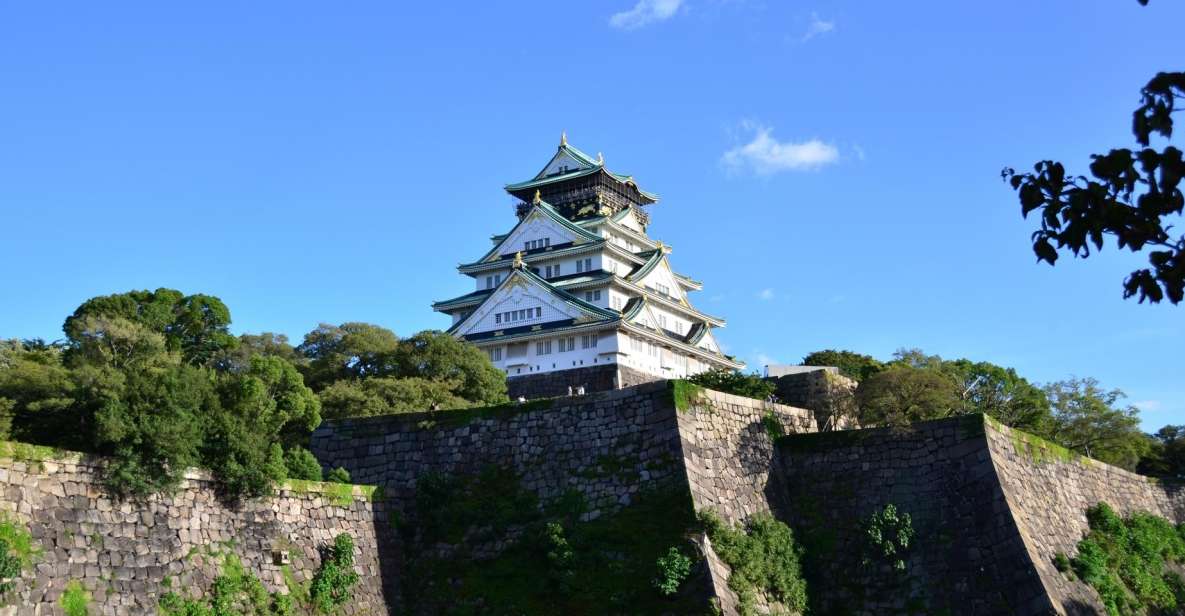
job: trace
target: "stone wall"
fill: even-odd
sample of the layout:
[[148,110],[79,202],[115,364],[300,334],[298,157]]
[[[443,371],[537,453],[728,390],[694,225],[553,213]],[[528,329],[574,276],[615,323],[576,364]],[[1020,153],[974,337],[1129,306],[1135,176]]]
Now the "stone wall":
[[388,581],[387,596],[395,597],[395,575],[384,574],[380,556],[390,556],[385,510],[356,487],[347,495],[315,483],[301,484],[301,490],[285,489],[273,498],[249,500],[233,507],[219,500],[209,476],[190,472],[173,495],[152,497],[143,502],[120,502],[104,494],[97,478],[98,460],[64,452],[51,458],[0,457],[0,516],[28,529],[40,554],[0,604],[0,615],[60,614],[59,600],[68,583],[77,579],[91,596],[91,614],[154,614],[160,594],[170,591],[195,594],[208,590],[227,553],[235,554],[247,570],[259,578],[269,591],[288,592],[285,569],[296,584],[311,579],[320,564],[318,547],[331,543],[338,533],[349,533],[355,540],[356,569],[362,577],[345,614],[386,614],[383,581]]
[[584,387],[586,393],[591,393],[625,388],[655,381],[657,377],[617,364],[605,364],[597,366],[589,366],[536,374],[511,376],[507,378],[508,395],[512,400],[521,397],[531,399],[565,396],[569,394],[569,388],[574,392],[580,387]]
[[1000,480],[1008,507],[1026,541],[1027,550],[1054,604],[1067,614],[1101,614],[1097,596],[1087,585],[1069,580],[1055,569],[1052,562],[1055,555],[1060,552],[1072,557],[1076,552],[1076,544],[1089,529],[1085,514],[1086,509],[1104,501],[1122,516],[1137,511],[1146,511],[1178,523],[1185,522],[1185,485],[1160,483],[1143,476],[1072,454],[1021,432],[997,425],[990,425],[987,434],[992,461]]
[[[742,524],[755,513],[781,509],[785,504],[777,500],[785,493],[774,459],[774,440],[777,435],[814,432],[817,428],[813,414],[805,409],[770,403],[681,384],[683,394],[675,396],[679,402],[678,426],[684,469],[695,509],[715,511],[728,524]],[[723,614],[731,616],[739,613],[739,601],[727,583],[730,572],[726,564],[718,558],[705,536],[700,541],[705,556],[714,594]]]
[[[780,465],[787,488],[786,518],[807,547],[810,590],[824,613],[876,613],[1041,614],[1050,611],[1043,585],[1032,565],[992,466],[980,416],[916,424],[903,432],[887,429],[828,432],[782,438],[778,443]],[[888,503],[911,516],[916,535],[904,572],[895,571],[891,563],[870,553],[863,522]]]
[[579,490],[595,517],[629,502],[632,494],[681,475],[679,432],[669,384],[664,381],[626,389],[507,405],[491,409],[444,411],[325,422],[312,435],[311,449],[324,466],[345,468],[356,482],[383,486],[395,507],[406,508],[414,495],[417,480],[428,473],[471,474],[489,465],[505,466],[516,472],[523,488],[535,492],[543,503],[558,498],[570,489]]
[[855,411],[854,392],[857,385],[856,381],[840,374],[835,367],[818,367],[812,370],[806,369],[768,378],[775,386],[775,394],[780,402],[788,405],[810,409],[814,413],[820,430],[846,429],[856,427],[854,416]]
[[[711,391],[681,382],[660,381],[620,390],[514,404],[495,409],[447,411],[325,422],[313,435],[311,449],[326,467],[344,467],[355,481],[383,486],[393,506],[406,510],[414,497],[417,480],[429,473],[469,474],[491,464],[509,467],[519,476],[521,485],[546,503],[575,488],[592,508],[586,515],[591,519],[618,510],[640,491],[663,484],[686,487],[696,509],[711,508],[732,524],[742,522],[752,513],[771,510],[769,495],[782,493],[772,488],[773,430],[788,433],[815,431],[816,425],[811,411]],[[714,588],[726,614],[735,614],[736,599],[726,585],[728,570],[708,547],[707,555]]]

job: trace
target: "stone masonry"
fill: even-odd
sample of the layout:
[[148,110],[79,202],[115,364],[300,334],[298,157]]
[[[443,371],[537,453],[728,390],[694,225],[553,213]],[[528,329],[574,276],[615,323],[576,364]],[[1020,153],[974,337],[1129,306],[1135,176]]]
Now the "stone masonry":
[[[662,381],[625,389],[530,403],[480,417],[463,410],[327,422],[313,434],[312,449],[325,466],[346,468],[356,481],[384,486],[395,507],[404,509],[411,502],[417,479],[428,473],[471,473],[488,464],[508,465],[520,478],[521,484],[545,502],[576,488],[593,509],[586,516],[594,518],[621,508],[640,490],[672,482],[688,487],[694,507],[716,509],[724,520],[737,524],[756,511],[769,511],[770,478],[773,465],[773,441],[764,417],[773,417],[781,430],[790,433],[816,430],[811,411],[695,388],[685,408],[676,408],[673,383]],[[726,614],[735,614],[736,599],[726,585],[727,569],[709,550],[709,563],[718,596]]]
[[[1080,582],[1070,582],[1051,566],[1057,551],[1071,555],[1086,529],[1085,508],[1105,501],[1122,514],[1142,509],[1176,522],[1185,521],[1185,491],[1182,486],[1164,485],[1107,465],[1064,454],[1038,440],[975,415],[916,424],[908,428],[844,431],[786,437],[778,441],[777,454],[786,488],[786,519],[803,541],[818,573],[811,588],[828,612],[880,614],[931,613],[984,614],[1097,614],[1105,612],[1093,590]],[[890,503],[912,516],[915,533],[906,572],[898,572],[868,553],[863,524],[873,512]]]
[[640,371],[616,364],[603,364],[537,374],[511,376],[507,378],[508,395],[512,400],[520,398],[534,399],[564,396],[569,394],[569,388],[574,392],[582,386],[586,393],[591,393],[625,388],[655,381],[654,377]]
[[1061,454],[1039,440],[1002,426],[988,424],[987,445],[1010,512],[1024,538],[1027,551],[1055,608],[1066,614],[1101,614],[1096,593],[1085,584],[1069,580],[1053,567],[1054,556],[1060,552],[1070,556],[1075,555],[1077,542],[1088,530],[1085,509],[1105,501],[1121,516],[1137,511],[1145,511],[1178,523],[1185,521],[1185,485],[1161,482],[1086,458]]
[[319,546],[330,544],[338,533],[350,533],[356,544],[356,569],[362,577],[345,614],[385,614],[383,580],[394,582],[395,575],[384,576],[382,559],[393,561],[382,533],[387,524],[383,506],[358,494],[345,500],[329,497],[317,483],[301,491],[282,490],[273,498],[249,500],[233,507],[219,500],[209,475],[190,472],[173,495],[152,497],[143,502],[116,501],[104,493],[97,478],[97,460],[74,454],[64,454],[43,460],[0,459],[0,517],[28,529],[40,554],[3,600],[0,615],[61,614],[59,600],[68,583],[77,579],[91,596],[90,614],[114,615],[155,613],[160,595],[168,591],[197,595],[207,590],[220,569],[223,554],[230,552],[271,591],[288,592],[284,569],[296,583],[310,580],[320,565]]

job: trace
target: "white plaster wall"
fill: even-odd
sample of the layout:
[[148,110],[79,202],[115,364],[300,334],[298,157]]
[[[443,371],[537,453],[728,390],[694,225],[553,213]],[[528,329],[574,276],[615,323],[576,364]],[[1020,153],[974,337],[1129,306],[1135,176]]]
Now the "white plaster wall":
[[[545,336],[527,341],[526,356],[514,358],[509,357],[508,345],[494,342],[484,342],[479,345],[484,350],[502,348],[502,359],[493,362],[496,367],[505,371],[511,376],[541,373],[574,368],[596,366],[615,363],[614,356],[617,350],[617,337],[615,332],[597,332],[593,331],[560,336]],[[559,352],[559,342],[561,338],[574,338],[574,350]],[[538,354],[536,342],[551,340],[551,353]],[[583,348],[582,336],[596,336],[597,347]]]

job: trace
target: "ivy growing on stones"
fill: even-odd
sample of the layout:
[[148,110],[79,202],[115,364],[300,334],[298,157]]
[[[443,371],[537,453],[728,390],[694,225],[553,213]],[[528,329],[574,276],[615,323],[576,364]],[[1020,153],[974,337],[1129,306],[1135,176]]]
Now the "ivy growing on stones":
[[915,535],[910,514],[899,512],[896,506],[890,503],[885,505],[882,509],[874,512],[865,522],[864,531],[866,542],[866,553],[864,561],[867,565],[876,562],[886,563],[895,571],[904,572],[907,567],[906,559],[912,546]]

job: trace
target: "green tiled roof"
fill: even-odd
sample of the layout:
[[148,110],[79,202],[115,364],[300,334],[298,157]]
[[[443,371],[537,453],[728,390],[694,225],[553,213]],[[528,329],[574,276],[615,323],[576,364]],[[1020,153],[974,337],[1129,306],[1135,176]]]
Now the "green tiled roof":
[[453,305],[463,305],[479,299],[483,299],[493,293],[493,289],[483,289],[460,296],[432,303],[433,310],[438,310]]
[[[620,320],[620,315],[615,311],[594,305],[562,289],[530,271],[527,267],[515,270],[494,289],[489,292],[491,296],[499,289],[508,284],[516,275],[520,275],[542,287],[568,304],[589,315],[598,318],[602,321]],[[447,331],[453,333],[468,320],[468,316],[454,324]]]
[[[537,209],[563,227],[569,230],[577,236],[592,241],[604,241],[600,236],[576,224],[559,213],[547,202],[540,200],[533,204],[532,210]],[[464,264],[460,267],[482,263],[487,261],[498,252],[507,237],[511,235],[522,225],[526,222],[530,216],[529,214],[521,219],[510,231],[494,238],[499,239],[499,243],[492,248],[476,262],[471,264]]]
[[638,253],[647,259],[646,263],[627,277],[628,280],[637,281],[648,274],[656,268],[663,258],[663,252],[659,249],[640,253]]

